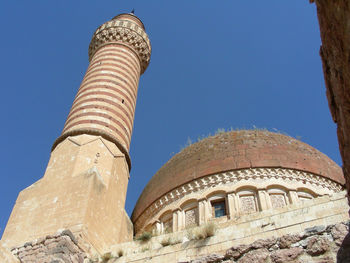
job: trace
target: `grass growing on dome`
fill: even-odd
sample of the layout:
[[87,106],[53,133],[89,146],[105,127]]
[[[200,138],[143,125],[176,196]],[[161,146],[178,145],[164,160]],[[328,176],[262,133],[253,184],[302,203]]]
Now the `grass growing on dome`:
[[186,142],[184,145],[180,146],[180,152],[185,149],[189,146],[193,144],[201,141],[207,138],[216,136],[227,132],[236,131],[255,131],[270,132],[284,135],[295,138],[295,139],[300,140],[301,140],[301,136],[298,135],[294,136],[289,135],[287,132],[282,131],[275,128],[271,128],[271,129],[264,127],[257,127],[257,126],[253,124],[251,128],[245,128],[247,127],[239,128],[235,128],[231,127],[227,129],[223,128],[219,128],[212,134],[210,133],[206,135],[199,135],[196,140],[191,139],[191,137],[188,137]]

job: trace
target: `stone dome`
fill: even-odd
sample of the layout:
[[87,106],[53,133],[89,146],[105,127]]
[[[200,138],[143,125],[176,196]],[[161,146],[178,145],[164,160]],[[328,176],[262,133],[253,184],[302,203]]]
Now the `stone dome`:
[[261,130],[241,130],[222,133],[202,140],[189,146],[171,158],[151,179],[143,191],[137,202],[132,215],[132,221],[135,223],[144,212],[148,208],[163,196],[175,189],[195,180],[207,176],[229,171],[235,171],[244,169],[261,168],[285,168],[320,176],[327,179],[338,185],[342,185],[345,183],[341,168],[333,161],[325,155],[309,145],[293,138],[282,134]]

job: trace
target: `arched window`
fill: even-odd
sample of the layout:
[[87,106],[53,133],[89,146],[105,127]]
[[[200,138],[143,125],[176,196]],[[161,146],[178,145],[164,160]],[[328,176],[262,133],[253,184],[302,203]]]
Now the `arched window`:
[[212,210],[211,208],[212,213],[212,217],[216,218],[220,217],[225,216],[227,215],[226,202],[225,194],[215,194],[208,198],[208,200],[210,203]]

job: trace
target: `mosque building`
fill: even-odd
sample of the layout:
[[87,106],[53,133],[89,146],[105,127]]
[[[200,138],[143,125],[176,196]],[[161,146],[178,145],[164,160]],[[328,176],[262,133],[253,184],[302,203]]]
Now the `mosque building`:
[[[73,103],[60,137],[54,142],[49,162],[44,175],[40,180],[20,192],[0,242],[0,262],[67,262],[84,262],[95,253],[102,255],[109,251],[124,251],[115,262],[189,262],[198,256],[226,250],[234,245],[269,237],[280,238],[288,233],[302,231],[306,228],[320,225],[340,224],[348,219],[342,169],[328,157],[309,145],[289,136],[264,130],[243,130],[222,132],[204,139],[187,147],[170,159],[149,181],[138,200],[130,219],[124,208],[131,164],[129,153],[139,80],[149,65],[151,53],[151,44],[142,21],[133,13],[118,15],[98,28],[94,34],[89,47],[89,65]],[[213,222],[218,229],[218,234],[200,247],[184,237],[186,230],[207,225]],[[159,244],[162,237],[171,237],[176,234],[182,238],[175,247],[163,253]],[[132,240],[145,233],[152,233],[155,241],[148,248],[149,252],[143,251],[144,245]],[[277,250],[293,248],[279,246]],[[148,257],[141,257],[145,253],[149,253]]]

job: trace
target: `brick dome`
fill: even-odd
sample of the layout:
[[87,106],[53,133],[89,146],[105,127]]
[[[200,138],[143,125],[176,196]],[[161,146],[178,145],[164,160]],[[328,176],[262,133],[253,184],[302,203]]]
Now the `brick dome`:
[[154,175],[144,189],[135,206],[132,216],[132,221],[135,222],[144,210],[163,195],[175,188],[196,179],[204,176],[221,172],[243,169],[264,167],[283,168],[293,169],[307,172],[325,177],[343,185],[345,182],[341,168],[333,161],[325,155],[309,145],[293,138],[282,134],[265,131],[251,130],[243,130],[223,133],[205,139],[189,146],[173,157]]

